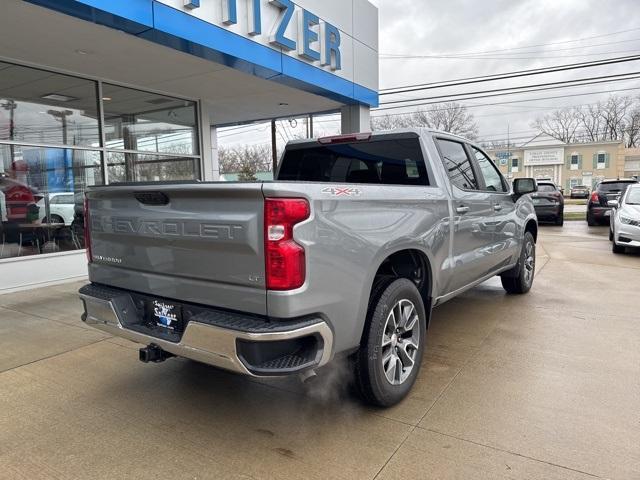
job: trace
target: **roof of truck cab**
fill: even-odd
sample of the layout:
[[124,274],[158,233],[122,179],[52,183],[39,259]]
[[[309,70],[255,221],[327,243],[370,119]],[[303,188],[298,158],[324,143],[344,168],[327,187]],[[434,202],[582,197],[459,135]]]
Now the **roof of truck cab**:
[[[390,136],[411,134],[412,133],[421,136],[427,134],[433,136],[444,136],[454,138],[467,143],[476,144],[471,140],[461,136],[444,131],[428,128],[404,128],[402,129],[387,130],[370,132],[373,137]],[[339,137],[343,135],[336,135],[334,136],[320,137],[291,140],[287,144],[287,146],[293,145],[294,146],[298,146],[308,144],[319,144],[319,138],[326,138]]]

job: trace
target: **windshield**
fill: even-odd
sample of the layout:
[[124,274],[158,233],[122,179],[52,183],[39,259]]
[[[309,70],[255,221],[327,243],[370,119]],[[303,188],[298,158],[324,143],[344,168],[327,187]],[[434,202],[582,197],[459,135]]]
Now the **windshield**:
[[554,185],[550,184],[538,184],[538,191],[541,192],[554,192],[556,191],[556,187]]
[[630,182],[609,182],[607,183],[601,183],[598,189],[604,192],[621,192],[625,191],[628,186],[634,184]]
[[640,205],[640,188],[633,188],[631,189],[630,189],[627,195],[625,203],[629,205]]

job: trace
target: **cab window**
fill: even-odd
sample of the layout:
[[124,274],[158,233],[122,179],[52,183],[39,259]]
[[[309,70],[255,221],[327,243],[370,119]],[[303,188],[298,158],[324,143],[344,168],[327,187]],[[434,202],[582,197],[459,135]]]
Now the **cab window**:
[[505,183],[502,176],[491,160],[482,152],[475,147],[471,147],[473,152],[481,174],[484,180],[486,191],[505,193],[507,191]]

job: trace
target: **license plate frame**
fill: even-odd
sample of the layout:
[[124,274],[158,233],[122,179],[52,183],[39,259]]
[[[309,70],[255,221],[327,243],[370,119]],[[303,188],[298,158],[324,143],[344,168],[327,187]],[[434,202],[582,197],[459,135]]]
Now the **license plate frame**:
[[163,299],[155,298],[147,301],[147,317],[149,325],[167,333],[182,333],[184,329],[182,309],[182,305],[178,303]]

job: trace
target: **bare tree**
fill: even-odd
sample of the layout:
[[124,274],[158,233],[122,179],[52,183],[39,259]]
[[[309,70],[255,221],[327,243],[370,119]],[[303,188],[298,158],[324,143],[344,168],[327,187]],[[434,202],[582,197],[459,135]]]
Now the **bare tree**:
[[622,140],[625,132],[627,120],[627,114],[632,108],[634,101],[629,97],[610,96],[606,102],[601,105],[602,117],[604,125],[605,140]]
[[618,96],[612,95],[606,101],[587,106],[562,108],[536,120],[532,125],[539,133],[547,135],[566,143],[613,141],[623,141],[626,147],[640,145],[640,98],[635,99],[627,96]]
[[541,118],[536,119],[532,126],[536,130],[541,133],[549,136],[565,143],[574,143],[578,139],[576,134],[580,125],[580,120],[575,108],[569,107],[557,110]]
[[625,147],[629,148],[633,148],[640,147],[640,102],[638,102],[628,115],[626,132],[625,139]]
[[461,104],[454,102],[449,102],[440,105],[437,109],[419,111],[414,114],[414,121],[420,126],[441,130],[471,139],[477,138],[479,130],[474,118],[473,114],[469,113],[467,107]]
[[473,115],[469,113],[467,107],[461,104],[454,102],[440,104],[435,108],[427,110],[419,110],[416,112],[398,115],[386,115],[372,119],[372,130],[387,130],[397,128],[424,127],[445,131],[472,139],[477,138],[479,129]]
[[599,102],[598,104],[576,109],[574,111],[579,122],[580,126],[583,130],[579,136],[581,142],[595,142],[600,141],[604,134],[602,114]]
[[220,147],[218,153],[221,174],[230,173],[242,173],[247,177],[251,171],[254,176],[256,172],[266,172],[272,170],[272,164],[271,147],[267,144],[261,145],[246,145],[230,147]]

